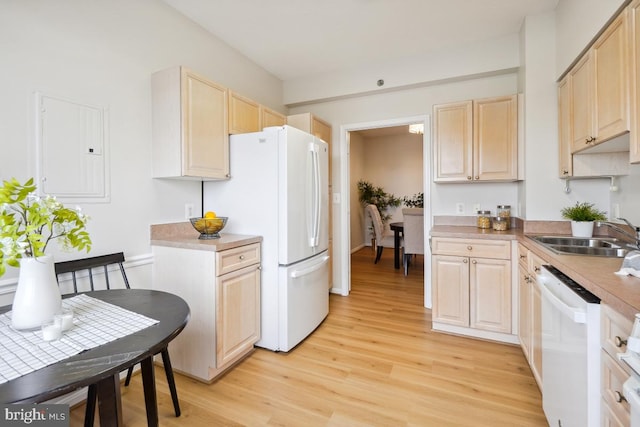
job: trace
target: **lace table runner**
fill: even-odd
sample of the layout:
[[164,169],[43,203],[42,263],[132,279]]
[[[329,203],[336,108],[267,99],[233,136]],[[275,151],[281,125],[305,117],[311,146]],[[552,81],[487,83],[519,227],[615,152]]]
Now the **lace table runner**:
[[74,313],[74,325],[71,329],[64,332],[62,338],[56,341],[44,341],[41,330],[22,332],[14,330],[11,326],[11,311],[0,315],[0,384],[62,360],[87,350],[134,333],[158,323],[158,321],[139,314],[85,295],[78,295],[62,301],[63,308],[71,308]]

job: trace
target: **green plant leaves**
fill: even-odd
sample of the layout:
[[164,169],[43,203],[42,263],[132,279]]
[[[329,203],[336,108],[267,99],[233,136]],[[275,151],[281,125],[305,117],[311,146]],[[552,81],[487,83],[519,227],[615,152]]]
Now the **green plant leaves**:
[[574,221],[602,221],[607,219],[606,212],[596,209],[592,203],[584,202],[576,202],[575,206],[566,207],[561,210],[561,214],[563,218],[568,219]]
[[63,249],[90,250],[91,246],[91,240],[85,228],[89,218],[78,210],[67,209],[53,197],[47,195],[43,199],[35,194],[36,188],[32,177],[23,184],[13,178],[4,182],[0,190],[0,277],[5,273],[7,265],[15,267],[19,266],[19,259],[25,256],[32,256],[36,257],[43,256],[50,241],[58,239]]

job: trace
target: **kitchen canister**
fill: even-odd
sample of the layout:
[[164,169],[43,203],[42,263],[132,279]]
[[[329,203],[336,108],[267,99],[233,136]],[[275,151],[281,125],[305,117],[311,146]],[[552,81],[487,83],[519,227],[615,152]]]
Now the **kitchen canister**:
[[494,231],[505,231],[509,229],[509,218],[507,217],[501,216],[497,216],[493,218],[492,225]]
[[483,229],[487,229],[491,228],[491,211],[485,210],[481,210],[477,211],[477,228]]
[[497,207],[497,211],[496,216],[510,218],[511,214],[511,209],[510,205],[498,205]]

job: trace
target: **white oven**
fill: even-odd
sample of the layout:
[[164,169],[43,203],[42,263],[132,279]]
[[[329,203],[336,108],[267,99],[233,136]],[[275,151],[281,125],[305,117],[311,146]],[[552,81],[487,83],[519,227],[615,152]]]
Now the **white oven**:
[[549,425],[553,427],[595,427],[600,425],[600,300],[595,296],[553,266],[544,265],[537,277],[542,296],[542,381],[543,409]]

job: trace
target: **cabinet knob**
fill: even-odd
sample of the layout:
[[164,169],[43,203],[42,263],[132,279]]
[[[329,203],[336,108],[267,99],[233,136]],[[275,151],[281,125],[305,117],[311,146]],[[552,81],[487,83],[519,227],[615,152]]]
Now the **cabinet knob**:
[[522,254],[520,255],[519,256],[520,259],[525,259],[526,257],[527,256]]
[[468,251],[472,250],[472,246],[470,244],[468,247],[467,245],[467,250],[470,250]]
[[562,173],[564,175],[568,175],[569,173],[569,171],[567,170],[563,170]]
[[475,178],[475,180],[479,180],[479,176],[475,176],[474,180]]
[[472,264],[476,264],[478,262],[475,260],[476,259],[472,260]]
[[597,139],[595,137],[591,136],[586,138],[585,143],[588,144],[593,142]]
[[468,259],[465,258],[463,261],[463,263],[468,263]]
[[534,269],[535,272],[538,273],[541,271],[541,270],[539,266],[535,266]]
[[627,340],[623,340],[621,337],[617,336],[615,336],[614,340],[616,347],[621,348],[619,347],[623,347],[622,346],[627,344]]
[[240,260],[244,260],[245,258],[245,256],[244,255],[240,255],[239,258]]
[[471,176],[467,176],[467,180],[472,180],[472,177]]
[[618,391],[616,391],[614,392],[615,400],[617,403],[622,403],[620,402],[626,401],[626,399],[623,394]]

